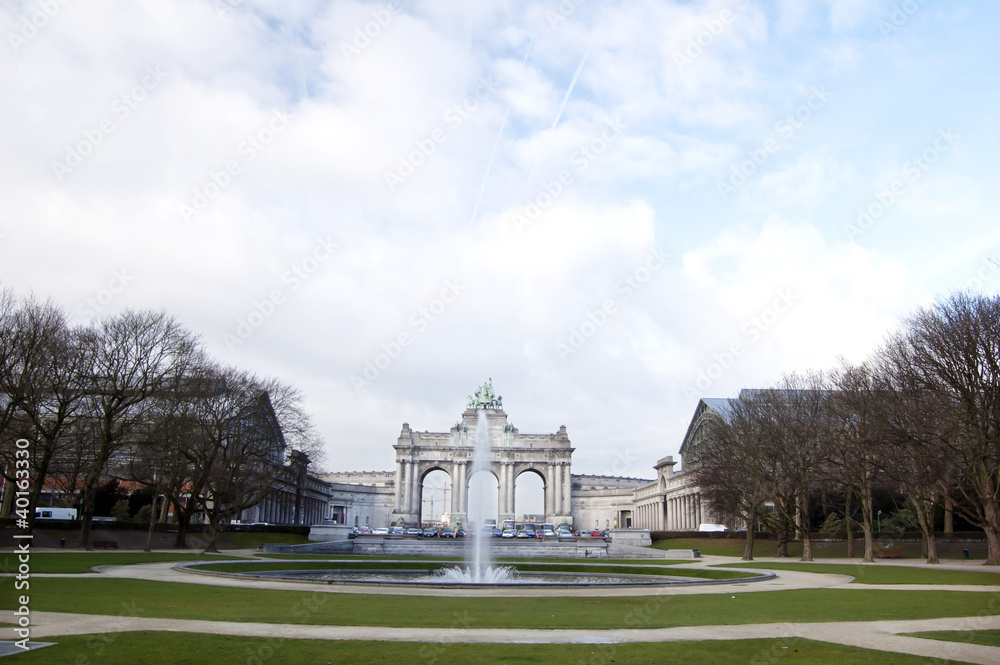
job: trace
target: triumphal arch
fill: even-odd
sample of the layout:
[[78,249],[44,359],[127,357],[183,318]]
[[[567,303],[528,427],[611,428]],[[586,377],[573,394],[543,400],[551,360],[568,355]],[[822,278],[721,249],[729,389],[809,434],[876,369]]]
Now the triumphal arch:
[[571,491],[572,487],[571,469],[572,447],[564,425],[552,434],[525,434],[509,423],[500,396],[495,395],[491,380],[467,399],[467,406],[460,419],[448,432],[417,432],[404,422],[396,444],[395,499],[392,523],[419,527],[421,520],[421,492],[425,475],[439,469],[450,475],[452,487],[450,513],[452,523],[468,524],[468,494],[479,409],[484,411],[492,445],[487,471],[497,479],[499,520],[519,518],[514,514],[515,482],[522,473],[534,473],[542,478],[544,489],[545,521],[556,524],[572,521]]

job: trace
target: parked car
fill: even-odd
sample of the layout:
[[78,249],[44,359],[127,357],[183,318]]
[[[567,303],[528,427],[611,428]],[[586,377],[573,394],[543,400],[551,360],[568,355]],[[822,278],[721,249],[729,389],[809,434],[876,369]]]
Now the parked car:
[[567,537],[573,537],[573,531],[562,529],[556,532],[556,536],[560,538]]
[[388,535],[390,530],[386,527],[380,527],[375,529],[374,528],[373,535]]
[[503,531],[499,528],[494,528],[490,531],[492,531],[492,536],[497,538],[502,537]]
[[526,528],[517,533],[517,537],[522,538],[535,538],[535,530]]
[[390,533],[393,535],[404,535],[405,531],[403,527],[399,526],[395,526],[391,528]]
[[371,535],[372,531],[371,527],[367,525],[357,527],[357,535]]
[[603,531],[597,530],[595,529],[590,533],[591,537],[599,537],[603,538],[605,534],[604,533]]
[[440,537],[445,538],[455,538],[455,531],[450,528],[445,528],[441,530]]
[[422,535],[422,533],[421,529],[417,528],[408,528],[406,531],[406,535],[411,536],[418,536],[418,537]]
[[422,537],[428,538],[429,537],[438,537],[438,530],[434,528],[425,528],[422,533]]
[[504,529],[501,534],[501,538],[510,539],[515,538],[516,534],[515,529]]
[[543,539],[544,537],[544,531],[539,530],[535,532],[535,536],[533,536],[537,539]]
[[458,529],[455,533],[455,537],[458,538],[464,538],[468,535],[466,531],[462,529]]
[[542,532],[543,537],[555,537],[556,533],[552,530],[547,529]]

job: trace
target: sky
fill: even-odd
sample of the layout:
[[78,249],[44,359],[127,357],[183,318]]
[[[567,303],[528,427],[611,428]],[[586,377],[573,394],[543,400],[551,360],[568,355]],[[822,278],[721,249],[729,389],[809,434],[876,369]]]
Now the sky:
[[868,357],[909,312],[959,288],[994,295],[1000,284],[1000,227],[997,223],[999,7],[996,3],[845,0],[562,2],[346,2],[234,0],[26,0],[0,4],[0,184],[0,285],[55,300],[80,325],[127,308],[166,310],[194,332],[216,359],[297,385],[325,443],[327,470],[391,470],[402,422],[420,431],[446,431],[460,419],[468,396],[489,378],[521,433],[552,433],[564,424],[575,448],[573,472],[653,478],[653,463],[678,451],[699,398],[735,396],[742,387],[766,387],[788,372],[822,369]]

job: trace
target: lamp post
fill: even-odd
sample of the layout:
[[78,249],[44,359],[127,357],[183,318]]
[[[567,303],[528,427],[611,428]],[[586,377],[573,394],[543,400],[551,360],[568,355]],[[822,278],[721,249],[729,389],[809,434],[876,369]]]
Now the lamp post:
[[877,512],[878,528],[878,532],[881,533],[880,519],[882,512],[883,511],[879,510]]

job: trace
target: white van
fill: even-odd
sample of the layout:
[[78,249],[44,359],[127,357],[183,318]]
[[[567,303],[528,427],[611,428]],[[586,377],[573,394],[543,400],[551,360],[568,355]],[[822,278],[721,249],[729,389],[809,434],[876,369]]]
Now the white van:
[[47,519],[58,520],[77,520],[77,509],[73,508],[65,508],[45,507],[35,509],[35,516],[36,520],[43,520]]

